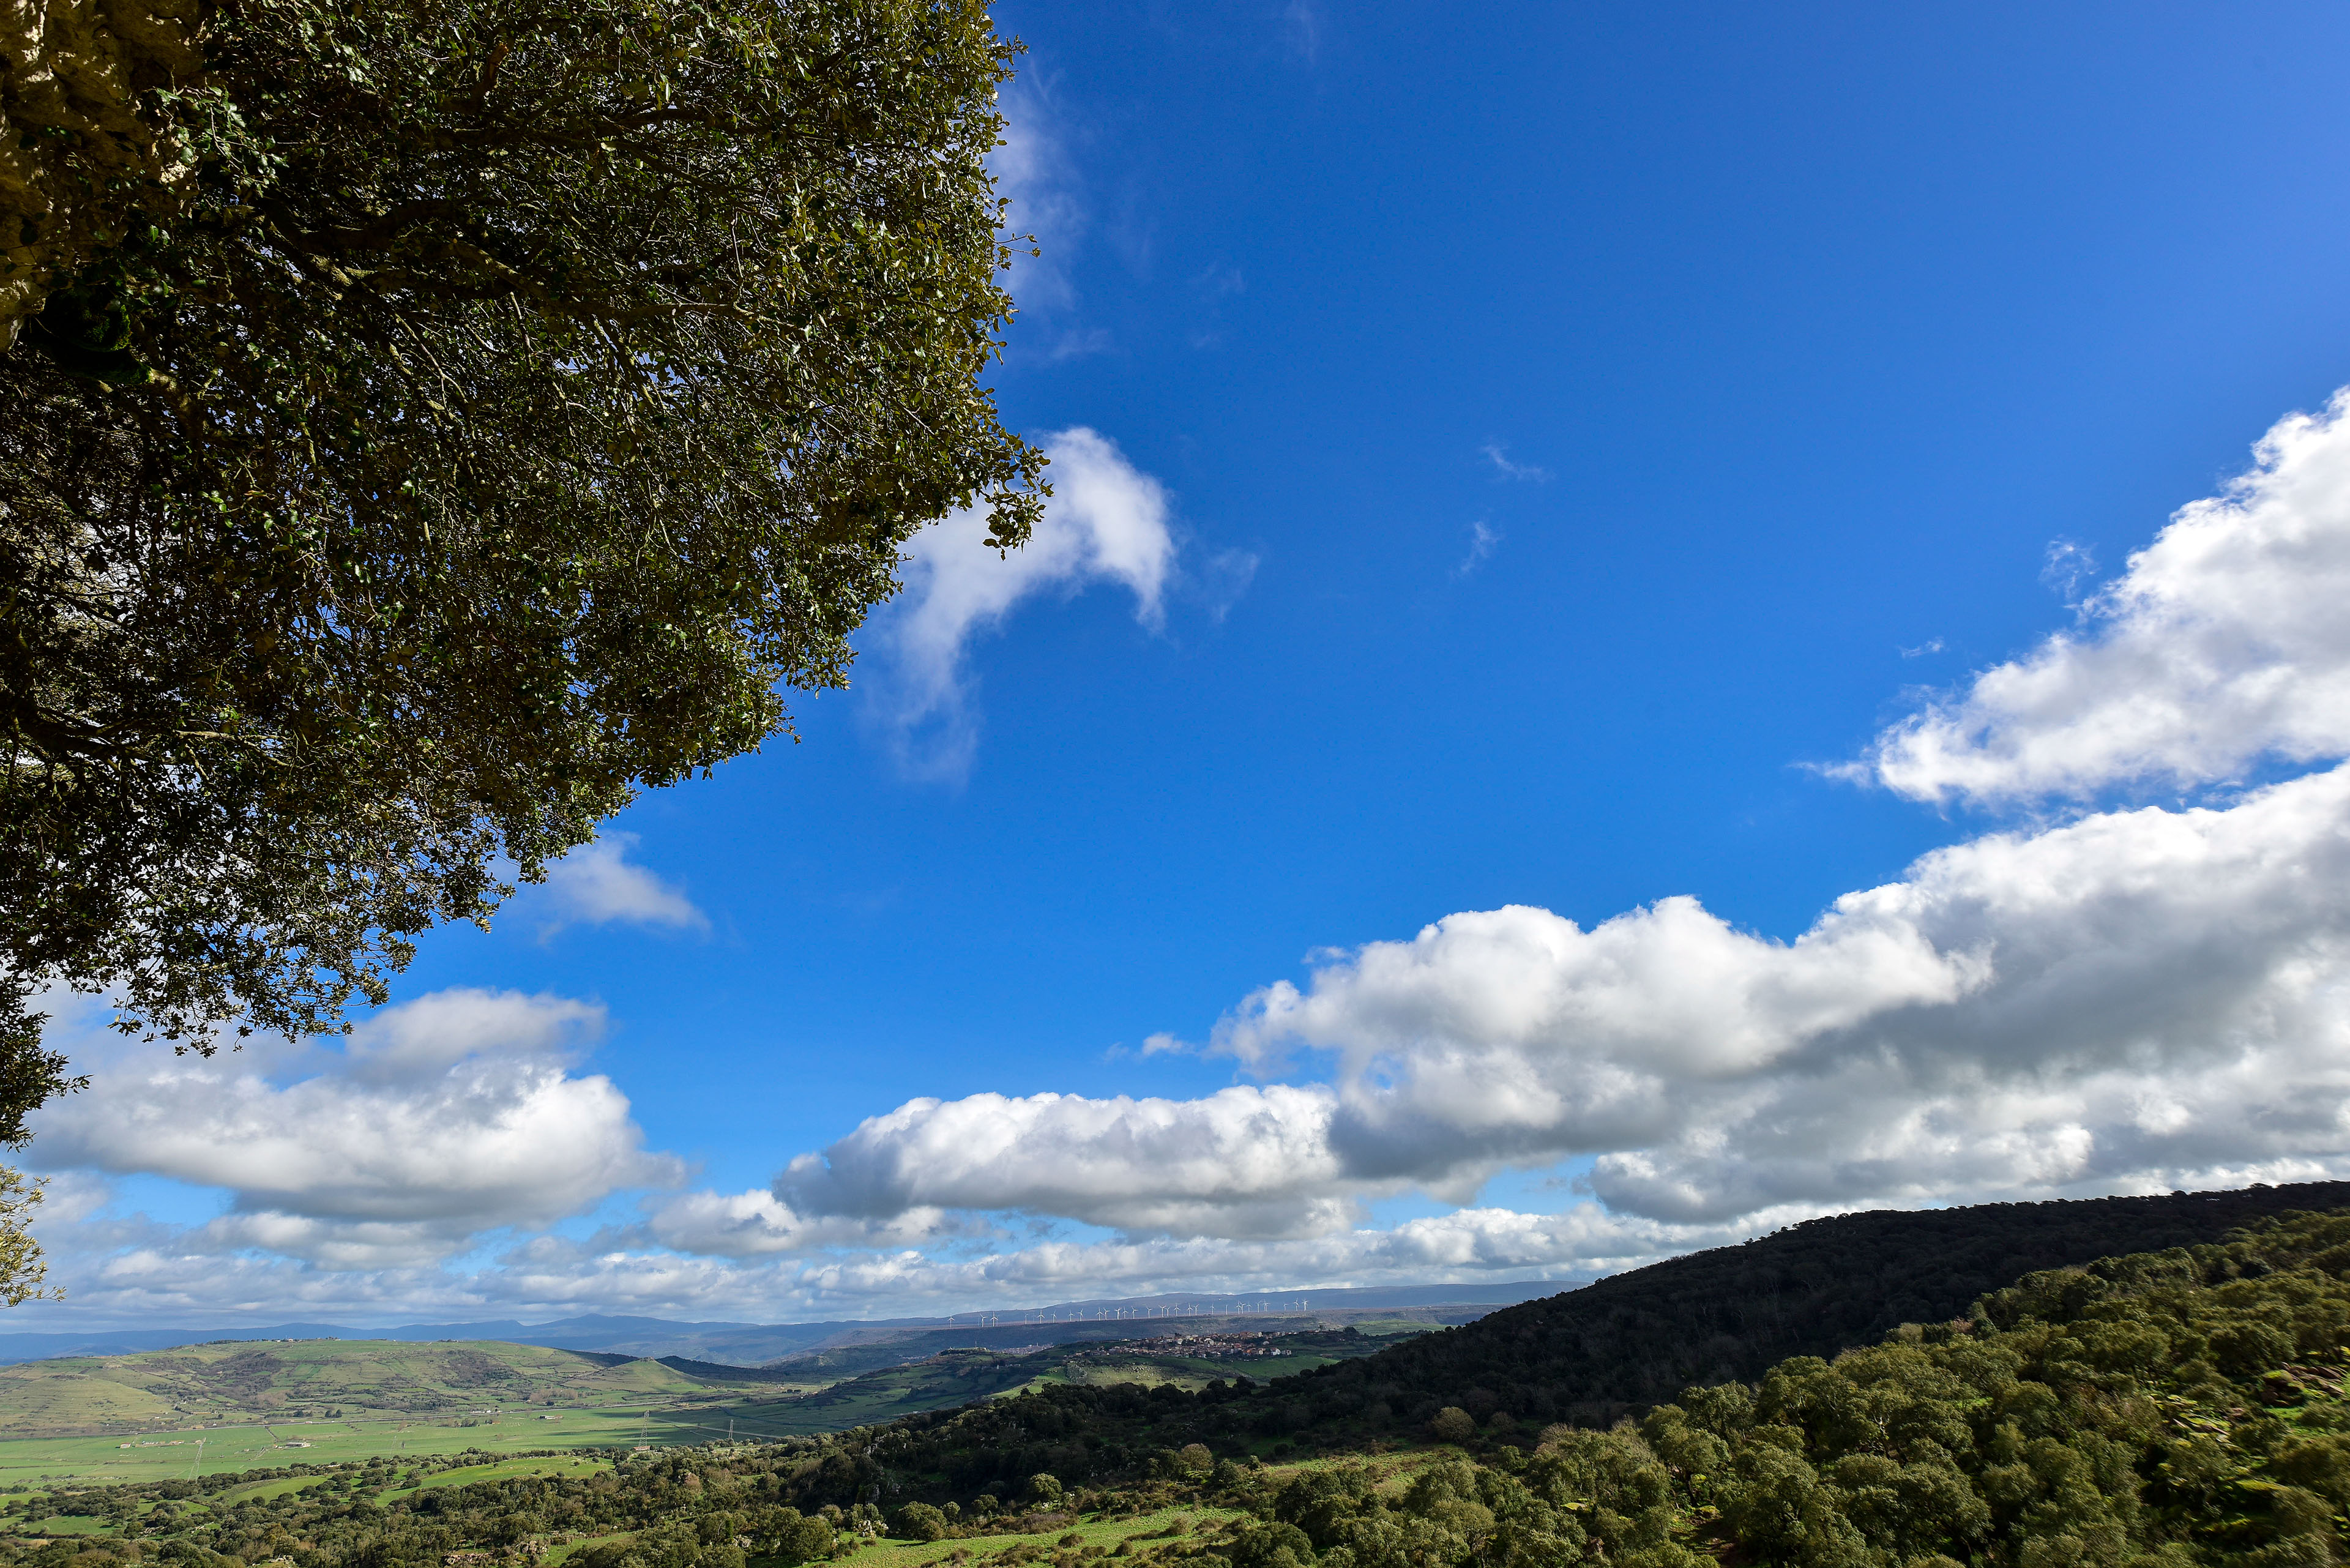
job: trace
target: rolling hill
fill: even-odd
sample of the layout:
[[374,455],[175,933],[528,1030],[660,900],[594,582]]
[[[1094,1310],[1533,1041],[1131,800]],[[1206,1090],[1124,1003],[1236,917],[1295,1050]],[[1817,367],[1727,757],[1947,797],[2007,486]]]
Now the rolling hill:
[[360,1341],[298,1341],[276,1343],[230,1342],[120,1356],[54,1359],[0,1368],[0,1439],[78,1435],[257,1419],[289,1421],[381,1414],[440,1418],[471,1413],[550,1411],[706,1392],[710,1384],[654,1360],[486,1342],[421,1345]]

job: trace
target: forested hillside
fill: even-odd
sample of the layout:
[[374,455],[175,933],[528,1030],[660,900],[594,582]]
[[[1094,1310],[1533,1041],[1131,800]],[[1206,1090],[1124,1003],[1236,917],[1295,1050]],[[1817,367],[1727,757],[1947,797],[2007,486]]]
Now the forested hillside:
[[1790,1355],[1825,1355],[1877,1341],[1903,1323],[1929,1323],[1965,1315],[1978,1298],[2031,1272],[2095,1259],[2212,1241],[2244,1225],[2283,1212],[2350,1207],[2350,1183],[2335,1181],[2208,1193],[1865,1213],[1815,1220],[1741,1245],[1701,1251],[1602,1281],[1581,1291],[1501,1310],[1474,1324],[1395,1347],[1374,1363],[1329,1370],[1311,1392],[1319,1411],[1362,1395],[1365,1406],[1388,1405],[1388,1423],[1425,1421],[1430,1401],[1466,1405],[1482,1419],[1502,1410],[1537,1425],[1562,1418],[1593,1426],[1673,1396],[1689,1384],[1752,1377]]
[[1015,1414],[986,1409],[907,1438],[917,1469],[980,1477],[972,1490],[990,1490],[1038,1469],[1078,1479],[1117,1473],[1142,1451],[1198,1442],[1218,1452],[1289,1444],[1301,1453],[1350,1451],[1380,1442],[1418,1441],[1440,1408],[1464,1409],[1490,1440],[1521,1441],[1558,1420],[1601,1428],[1695,1384],[1753,1377],[1788,1355],[1825,1355],[1876,1341],[1901,1324],[1948,1321],[2028,1272],[2119,1254],[2215,1241],[2238,1227],[2282,1211],[2350,1206],[2350,1183],[2321,1183],[2220,1193],[1870,1213],[1816,1220],[1742,1245],[1699,1252],[1492,1314],[1471,1324],[1419,1336],[1370,1357],[1253,1386],[1245,1379],[1187,1397],[1169,1389],[1046,1388]]
[[[1015,1469],[1054,1453],[1055,1402],[1035,1394],[829,1438],[631,1455],[613,1471],[557,1459],[536,1473],[374,1463],[45,1494],[9,1504],[0,1561],[30,1568],[108,1568],[152,1556],[212,1568],[276,1560],[301,1568],[369,1568],[559,1558],[580,1568],[743,1568],[872,1553],[871,1568],[1080,1568],[1107,1554],[1156,1568],[1702,1568],[1710,1562],[1814,1568],[2332,1568],[2350,1522],[2350,1213],[2264,1220],[2236,1239],[2036,1273],[1987,1296],[1969,1317],[1905,1325],[1874,1347],[1781,1361],[1757,1381],[1698,1387],[1608,1430],[1562,1425],[1499,1444],[1451,1407],[1432,1425],[1456,1440],[1299,1466],[1169,1446],[1112,1452],[1063,1432],[1066,1473],[1032,1472],[1006,1486],[1003,1467],[928,1468],[941,1454],[976,1458],[980,1445],[932,1441],[956,1427],[987,1431]],[[1117,1390],[1135,1421],[1177,1429],[1175,1397]]]

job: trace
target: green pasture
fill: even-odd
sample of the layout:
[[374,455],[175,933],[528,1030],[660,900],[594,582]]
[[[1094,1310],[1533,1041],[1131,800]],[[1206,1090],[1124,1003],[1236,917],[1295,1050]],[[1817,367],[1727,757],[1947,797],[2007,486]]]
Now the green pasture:
[[[537,1411],[502,1414],[470,1425],[391,1418],[313,1421],[180,1429],[90,1438],[37,1438],[0,1440],[0,1490],[36,1490],[44,1480],[143,1481],[307,1464],[324,1465],[384,1457],[454,1454],[475,1449],[491,1451],[676,1446],[711,1441],[705,1424],[680,1418],[681,1412],[633,1407],[564,1409],[558,1421],[544,1421]],[[722,1438],[725,1430],[723,1416],[715,1424]]]
[[143,1481],[306,1464],[325,1465],[372,1458],[546,1449],[660,1448],[832,1431],[932,1407],[940,1396],[926,1388],[908,1401],[905,1384],[893,1380],[825,1409],[806,1409],[795,1400],[716,1402],[704,1390],[702,1399],[661,1398],[548,1411],[530,1405],[459,1417],[407,1417],[372,1413],[347,1418],[174,1427],[98,1436],[0,1438],[0,1491],[27,1490],[47,1480]]
[[630,1532],[618,1532],[610,1534],[585,1537],[574,1542],[559,1543],[551,1546],[540,1561],[541,1568],[555,1568],[569,1557],[596,1546],[629,1538]]
[[54,1515],[39,1521],[36,1529],[40,1533],[50,1536],[96,1535],[108,1532],[112,1526],[109,1521],[101,1517],[75,1515]]

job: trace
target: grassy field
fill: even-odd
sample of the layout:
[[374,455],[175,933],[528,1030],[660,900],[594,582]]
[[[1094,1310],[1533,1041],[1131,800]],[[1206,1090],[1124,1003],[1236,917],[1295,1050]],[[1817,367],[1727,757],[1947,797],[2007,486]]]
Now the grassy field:
[[444,1455],[479,1449],[490,1451],[586,1448],[627,1449],[640,1443],[663,1446],[707,1441],[709,1436],[693,1424],[660,1420],[641,1406],[566,1411],[556,1423],[527,1416],[466,1427],[397,1420],[317,1421],[156,1431],[138,1437],[54,1438],[0,1441],[0,1490],[22,1490],[46,1480],[149,1480],[303,1464],[323,1465],[387,1455]]
[[595,1355],[496,1342],[305,1341],[226,1344],[114,1357],[67,1358],[0,1368],[0,1490],[51,1480],[149,1480],[408,1454],[675,1445],[723,1437],[743,1386],[700,1381],[654,1361]]
[[79,1536],[109,1534],[111,1531],[110,1522],[103,1518],[75,1515],[53,1515],[40,1522],[40,1532],[47,1536]]

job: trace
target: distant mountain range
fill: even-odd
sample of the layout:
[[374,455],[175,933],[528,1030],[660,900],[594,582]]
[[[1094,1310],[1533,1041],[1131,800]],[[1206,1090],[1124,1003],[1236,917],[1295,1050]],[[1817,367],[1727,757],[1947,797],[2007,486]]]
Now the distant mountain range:
[[1301,1326],[1301,1319],[1336,1327],[1370,1319],[1399,1318],[1449,1324],[1470,1321],[1496,1308],[1576,1288],[1582,1281],[1518,1281],[1497,1283],[1362,1289],[1302,1289],[1239,1294],[1191,1293],[1065,1303],[1038,1308],[939,1316],[770,1324],[590,1314],[533,1324],[505,1320],[379,1327],[300,1321],[255,1327],[161,1328],[0,1334],[0,1366],[59,1356],[119,1355],[214,1342],[303,1339],[494,1340],[553,1348],[691,1360],[750,1368],[844,1347],[875,1347],[906,1342],[909,1353],[951,1345],[1004,1345],[1135,1337],[1159,1331]]

